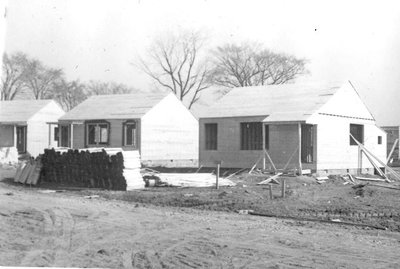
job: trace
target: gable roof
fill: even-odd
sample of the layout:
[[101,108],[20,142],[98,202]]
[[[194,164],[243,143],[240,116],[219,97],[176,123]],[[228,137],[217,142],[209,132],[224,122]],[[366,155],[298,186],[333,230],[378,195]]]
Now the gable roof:
[[338,90],[342,84],[335,84],[307,83],[305,84],[288,84],[248,87],[234,88],[206,111],[200,115],[200,118],[235,117],[252,116],[269,116],[263,121],[304,121],[314,113],[332,97]]
[[59,120],[92,120],[115,119],[119,119],[140,118],[145,115],[148,111],[166,97],[169,93],[139,92],[132,94],[102,95],[92,96],[62,116]]
[[44,107],[54,101],[52,100],[14,100],[10,101],[0,101],[0,123],[26,122],[27,121]]

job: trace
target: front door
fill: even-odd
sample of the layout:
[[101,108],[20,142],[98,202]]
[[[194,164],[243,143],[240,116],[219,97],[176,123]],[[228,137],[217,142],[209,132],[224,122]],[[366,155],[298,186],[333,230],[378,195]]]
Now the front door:
[[69,125],[61,125],[61,130],[60,135],[61,133],[60,146],[63,147],[69,147],[69,133],[70,133],[69,129]]
[[16,141],[18,153],[26,153],[27,135],[27,127],[25,126],[17,126],[16,129],[17,141]]

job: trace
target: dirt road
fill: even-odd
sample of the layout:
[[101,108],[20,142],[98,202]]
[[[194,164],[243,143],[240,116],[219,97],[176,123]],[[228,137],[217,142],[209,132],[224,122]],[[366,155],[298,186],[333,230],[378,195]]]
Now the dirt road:
[[64,193],[39,194],[38,190],[7,185],[0,182],[0,265],[29,266],[50,266],[128,268],[329,268],[400,268],[400,260],[398,255],[400,248],[400,233],[372,230],[334,225],[291,221],[228,213],[139,205],[99,199],[86,199],[80,196]]

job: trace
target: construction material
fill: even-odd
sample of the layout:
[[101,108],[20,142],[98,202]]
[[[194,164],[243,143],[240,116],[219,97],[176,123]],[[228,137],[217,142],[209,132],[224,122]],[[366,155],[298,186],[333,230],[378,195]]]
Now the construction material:
[[379,166],[377,166],[370,156],[367,154],[361,149],[361,152],[365,154],[365,155],[369,161],[373,166],[380,176],[386,180],[386,181],[390,182],[390,181],[384,173]]
[[18,152],[16,147],[0,147],[0,164],[17,164],[18,162]]
[[362,177],[356,176],[355,178],[359,180],[366,181],[376,181],[385,182],[385,181],[384,179],[376,178],[372,178]]
[[282,198],[285,198],[286,186],[286,184],[285,179],[282,179],[281,190],[282,195],[281,193]]
[[399,139],[396,139],[387,158],[386,163],[389,164],[393,154],[399,141]]
[[268,152],[265,148],[264,151],[264,153],[267,157],[272,167],[274,172],[278,171],[277,170]]
[[227,177],[225,178],[228,179],[233,176],[236,175],[241,172],[247,169],[248,168],[243,168],[241,169],[240,169],[237,171],[233,173]]
[[123,151],[119,148],[91,148],[89,149],[71,150],[59,149],[61,150],[46,149],[42,157],[43,167],[43,171],[41,179],[45,182],[50,182],[59,183],[67,185],[109,189],[116,190],[125,190],[133,188],[144,188],[144,182],[140,174],[140,163],[139,154],[134,151]]
[[285,171],[289,165],[296,152],[299,151],[299,146],[297,146],[297,148],[293,152],[289,158],[283,169],[283,171]]
[[220,164],[217,164],[216,173],[216,189],[219,189],[219,180],[220,168]]
[[306,175],[311,174],[311,169],[303,169],[302,171],[302,175]]
[[350,134],[350,135],[362,150],[363,150],[376,160],[380,165],[384,166],[386,170],[390,172],[397,180],[400,180],[400,175],[390,167],[379,159],[379,158],[372,153],[367,149],[357,140],[356,140],[352,134]]
[[319,219],[309,218],[305,218],[290,216],[283,216],[274,214],[270,214],[254,212],[248,212],[249,215],[278,218],[283,219],[290,219],[298,221],[302,221],[317,222],[335,224],[351,226],[362,227],[366,227],[374,229],[385,230],[386,230],[386,227],[379,226],[366,224],[360,223],[345,222],[341,221],[336,221]]
[[355,183],[355,181],[352,175],[350,174],[348,174],[349,179],[354,183]]
[[279,173],[275,175],[270,177],[265,180],[258,183],[256,184],[259,185],[263,185],[272,183],[277,184],[279,184],[279,182],[275,180],[277,178],[283,174],[284,173]]
[[[157,178],[162,186],[181,187],[216,187],[216,182],[215,175],[208,173],[161,173],[155,174],[152,177]],[[219,187],[228,186],[235,186],[236,184],[228,179],[220,177],[218,181]]]

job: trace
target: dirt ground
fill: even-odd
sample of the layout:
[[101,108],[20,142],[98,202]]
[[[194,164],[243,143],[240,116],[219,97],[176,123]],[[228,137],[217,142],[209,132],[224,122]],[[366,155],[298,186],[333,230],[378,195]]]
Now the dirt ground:
[[[220,211],[224,208],[232,211],[234,202],[227,202],[235,192],[252,197],[267,190],[250,186],[216,190],[206,189],[157,189],[127,193],[119,192],[97,191],[102,197],[90,199],[83,197],[96,191],[74,192],[40,193],[40,189],[0,182],[0,265],[31,266],[126,268],[395,268],[400,268],[398,253],[400,249],[400,233],[349,226],[261,217]],[[280,206],[285,213],[292,213],[292,198],[301,209],[323,201],[334,203],[341,198],[341,192],[333,196],[323,192],[323,187],[305,179],[296,183],[303,188],[295,188],[294,183],[288,188],[288,198],[271,200],[268,208]],[[331,191],[341,189],[343,193],[348,192],[356,209],[365,207],[367,197],[381,197],[374,194],[354,198],[354,190],[335,181],[323,186]],[[207,204],[211,210],[204,210],[200,198],[193,199],[194,195],[208,197],[213,201],[222,197],[226,203]],[[183,201],[187,198],[189,207],[172,207],[173,201]],[[155,196],[153,203],[163,204],[163,207],[151,205],[145,201]],[[398,208],[398,201],[387,206]],[[258,196],[256,201],[270,201]],[[252,204],[243,204],[244,209]]]

